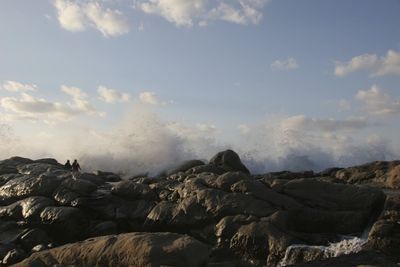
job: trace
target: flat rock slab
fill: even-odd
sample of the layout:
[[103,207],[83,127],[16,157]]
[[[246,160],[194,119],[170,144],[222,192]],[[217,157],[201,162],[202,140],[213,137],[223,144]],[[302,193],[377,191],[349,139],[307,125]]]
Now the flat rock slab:
[[126,233],[128,234],[112,235],[88,239],[81,242],[69,244],[45,251],[35,253],[23,261],[13,266],[23,267],[34,266],[113,266],[117,267],[130,266],[180,266],[184,267],[189,266],[204,266],[209,259],[210,249],[208,246],[189,236],[172,233]]

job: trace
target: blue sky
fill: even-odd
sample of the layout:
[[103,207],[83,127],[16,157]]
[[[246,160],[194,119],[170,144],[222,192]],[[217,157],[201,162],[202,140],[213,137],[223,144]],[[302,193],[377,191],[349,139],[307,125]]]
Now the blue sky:
[[[167,164],[185,157],[208,157],[218,149],[234,147],[257,169],[291,168],[298,165],[302,168],[320,168],[332,165],[349,165],[371,160],[399,158],[400,74],[400,2],[395,0],[380,1],[364,0],[307,1],[279,0],[135,0],[92,0],[88,1],[56,0],[31,1],[3,0],[0,4],[0,117],[4,140],[17,140],[3,154],[3,158],[16,153],[32,157],[55,156],[61,161],[68,157],[78,157],[94,167],[112,157],[110,168],[120,168],[142,160],[141,166],[149,167],[145,160],[157,158],[157,165]],[[148,157],[132,156],[129,147],[144,149],[155,144],[159,148],[145,153]],[[151,132],[155,128],[156,136],[146,136],[145,127]],[[102,151],[88,153],[95,148]]]

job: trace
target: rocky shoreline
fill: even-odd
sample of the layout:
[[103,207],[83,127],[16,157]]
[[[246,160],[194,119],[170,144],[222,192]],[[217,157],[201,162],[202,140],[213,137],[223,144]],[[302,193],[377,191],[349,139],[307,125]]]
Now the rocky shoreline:
[[54,159],[31,160],[26,158],[16,157],[0,161],[0,266],[231,266],[356,266],[360,265],[395,266],[400,260],[400,161],[370,163],[345,169],[335,168],[316,173],[311,171],[296,173],[285,171],[252,176],[235,151],[227,150],[217,154],[208,162],[193,160],[182,163],[156,177],[138,177],[123,179],[116,174],[108,172],[82,173],[77,178]]

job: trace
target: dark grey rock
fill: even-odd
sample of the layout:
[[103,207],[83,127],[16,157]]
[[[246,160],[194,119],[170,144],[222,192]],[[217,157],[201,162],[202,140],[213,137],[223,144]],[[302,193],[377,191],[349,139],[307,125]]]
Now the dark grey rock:
[[237,154],[237,153],[231,150],[228,150],[217,153],[214,157],[211,158],[210,163],[220,167],[226,171],[240,171],[245,173],[250,174],[250,173],[246,166],[241,162],[240,158]]
[[41,212],[40,216],[43,224],[48,225],[47,229],[50,236],[55,240],[62,243],[77,240],[85,236],[87,229],[88,223],[87,219],[82,211],[77,208],[71,207],[47,207]]
[[104,181],[109,182],[116,182],[121,181],[121,177],[118,175],[114,173],[110,172],[106,172],[98,170],[94,173],[94,174],[101,177]]
[[61,183],[60,187],[63,187],[79,194],[80,195],[85,195],[90,193],[96,190],[97,189],[97,185],[89,180],[77,179],[70,178],[65,180]]
[[153,200],[157,199],[157,196],[149,186],[145,184],[141,184],[130,181],[122,181],[114,185],[111,191],[113,194],[118,196],[122,198],[131,199],[142,199]]
[[22,260],[26,257],[26,252],[23,250],[19,248],[14,248],[16,249],[13,249],[7,253],[3,260],[3,264],[8,265],[14,264],[21,261]]
[[0,199],[3,199],[4,202],[13,202],[20,199],[32,196],[51,196],[54,190],[58,187],[61,182],[61,180],[57,178],[58,177],[45,174],[41,174],[40,176],[35,176],[27,175],[16,178],[9,181],[0,188]]
[[168,176],[181,172],[185,172],[190,169],[195,167],[205,165],[205,164],[203,161],[199,160],[189,160],[180,163],[176,166],[173,167],[165,172],[166,174],[166,176]]
[[12,221],[0,221],[0,244],[9,244],[16,243],[22,235],[26,232],[25,228],[19,226],[16,222]]
[[89,236],[95,237],[97,236],[101,236],[115,234],[117,233],[117,225],[115,222],[111,221],[103,221],[105,222],[100,222],[94,225],[90,230]]
[[36,228],[31,230],[30,230],[20,237],[20,242],[26,251],[30,251],[34,246],[41,244],[47,244],[51,242],[51,240],[48,236],[45,231],[44,231],[40,229]]
[[61,170],[64,172],[68,171],[64,169],[62,165],[57,165],[45,163],[37,162],[32,162],[34,163],[29,163],[24,165],[20,165],[17,167],[18,171],[20,174],[38,176],[45,173],[51,173],[52,171]]
[[91,182],[97,185],[98,186],[102,185],[106,182],[103,178],[102,176],[94,175],[96,174],[86,173],[82,173],[80,174],[79,175],[79,179],[82,180],[86,180]]
[[14,157],[0,161],[0,175],[5,174],[19,173],[18,172],[17,167],[21,165],[27,164],[33,162],[32,160],[26,158],[18,157]]

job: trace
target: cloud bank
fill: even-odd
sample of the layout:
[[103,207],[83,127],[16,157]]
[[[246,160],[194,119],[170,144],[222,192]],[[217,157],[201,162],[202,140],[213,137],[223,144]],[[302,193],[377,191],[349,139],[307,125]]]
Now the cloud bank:
[[[62,85],[59,89],[70,98],[63,103],[33,96],[36,92],[13,91],[17,96],[1,98],[0,134],[1,158],[18,155],[32,158],[53,157],[61,161],[74,158],[79,159],[86,170],[108,170],[133,175],[149,171],[154,174],[181,161],[194,158],[207,159],[219,151],[230,148],[236,150],[253,173],[283,170],[321,170],[328,167],[339,166],[343,167],[378,160],[389,160],[400,157],[400,144],[371,133],[386,129],[381,127],[393,127],[381,121],[375,122],[371,118],[361,117],[351,117],[343,119],[315,118],[300,114],[292,116],[284,115],[270,115],[263,120],[253,124],[239,124],[236,130],[222,129],[211,123],[195,123],[191,125],[180,122],[164,120],[155,113],[155,107],[164,103],[154,92],[144,91],[137,96],[137,101],[123,102],[128,99],[124,93],[102,86],[97,87],[97,97],[106,104],[119,103],[130,103],[124,108],[132,108],[108,124],[106,129],[100,125],[84,123],[84,117],[105,115],[91,102],[94,98],[78,87]],[[359,91],[355,97],[365,110],[374,115],[400,114],[400,102],[375,85],[368,89]],[[10,124],[17,120],[26,119],[36,122],[32,124],[22,123],[30,129],[15,135]],[[233,138],[228,142],[226,130]]]

